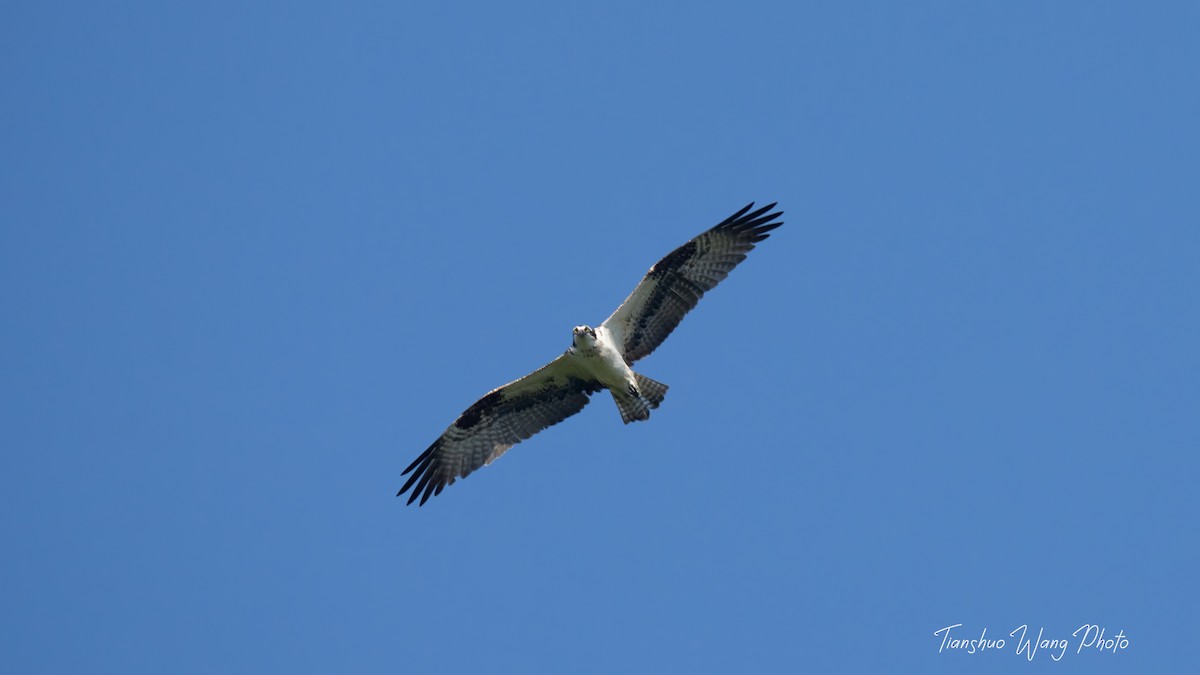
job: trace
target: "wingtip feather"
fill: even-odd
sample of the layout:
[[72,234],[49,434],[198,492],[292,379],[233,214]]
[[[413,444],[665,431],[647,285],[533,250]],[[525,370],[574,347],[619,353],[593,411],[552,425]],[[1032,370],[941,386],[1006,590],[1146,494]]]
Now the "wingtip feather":
[[773,202],[757,209],[750,211],[756,203],[752,202],[713,228],[715,230],[728,230],[739,233],[752,232],[764,224],[782,215],[783,211],[769,212],[777,206],[777,202]]

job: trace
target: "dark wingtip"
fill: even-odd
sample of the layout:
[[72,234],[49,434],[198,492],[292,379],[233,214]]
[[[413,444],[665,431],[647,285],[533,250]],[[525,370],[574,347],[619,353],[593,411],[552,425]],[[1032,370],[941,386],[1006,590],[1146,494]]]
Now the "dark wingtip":
[[755,203],[751,202],[740,210],[729,217],[712,229],[727,229],[737,232],[755,231],[755,233],[764,232],[783,223],[774,224],[765,228],[761,227],[783,214],[783,210],[771,213],[767,213],[776,207],[779,202],[773,202],[752,211]]
[[397,493],[398,498],[411,488],[415,487],[407,503],[411,504],[429,482],[433,474],[437,469],[434,455],[443,440],[439,438],[403,471],[401,475],[408,475],[411,471],[411,475]]

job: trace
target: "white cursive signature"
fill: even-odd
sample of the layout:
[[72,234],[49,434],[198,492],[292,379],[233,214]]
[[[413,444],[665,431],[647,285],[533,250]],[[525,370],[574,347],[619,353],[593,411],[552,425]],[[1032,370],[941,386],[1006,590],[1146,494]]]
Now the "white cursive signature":
[[[1046,652],[1053,661],[1063,660],[1073,637],[1078,639],[1076,654],[1081,653],[1084,649],[1115,654],[1128,648],[1129,640],[1122,629],[1110,637],[1105,637],[1105,627],[1088,623],[1082,625],[1071,634],[1071,638],[1048,636],[1044,627],[1039,627],[1034,637],[1028,624],[1022,624],[1008,634],[1015,639],[1015,654],[1032,661],[1039,652]],[[1008,643],[1004,638],[987,638],[988,628],[983,627],[977,638],[955,630],[962,628],[963,624],[957,623],[935,630],[933,635],[941,640],[938,652],[959,651],[969,654],[974,654],[987,651],[1003,651]]]

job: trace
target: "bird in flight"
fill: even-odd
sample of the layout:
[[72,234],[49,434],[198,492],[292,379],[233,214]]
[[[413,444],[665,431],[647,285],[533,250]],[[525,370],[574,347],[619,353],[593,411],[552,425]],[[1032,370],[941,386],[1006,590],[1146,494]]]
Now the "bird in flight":
[[753,202],[720,223],[682,245],[657,262],[615,312],[596,328],[585,325],[574,327],[572,345],[558,358],[532,373],[489,392],[468,408],[401,475],[412,474],[396,496],[411,490],[408,505],[419,499],[420,506],[453,482],[492,462],[514,445],[582,410],[594,393],[609,389],[624,423],[646,420],[663,400],[668,386],[633,371],[631,365],[656,349],[706,293],[715,287],[769,232],[783,224],[773,203],[753,211]]

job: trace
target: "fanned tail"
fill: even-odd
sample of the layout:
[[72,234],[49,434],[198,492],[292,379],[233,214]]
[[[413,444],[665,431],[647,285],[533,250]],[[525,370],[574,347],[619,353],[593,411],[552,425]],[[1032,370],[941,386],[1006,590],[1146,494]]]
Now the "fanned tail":
[[658,407],[664,399],[668,386],[637,373],[633,373],[637,384],[637,391],[619,392],[613,389],[612,394],[621,415],[622,419],[625,424],[635,421],[643,421],[650,418],[650,410]]

